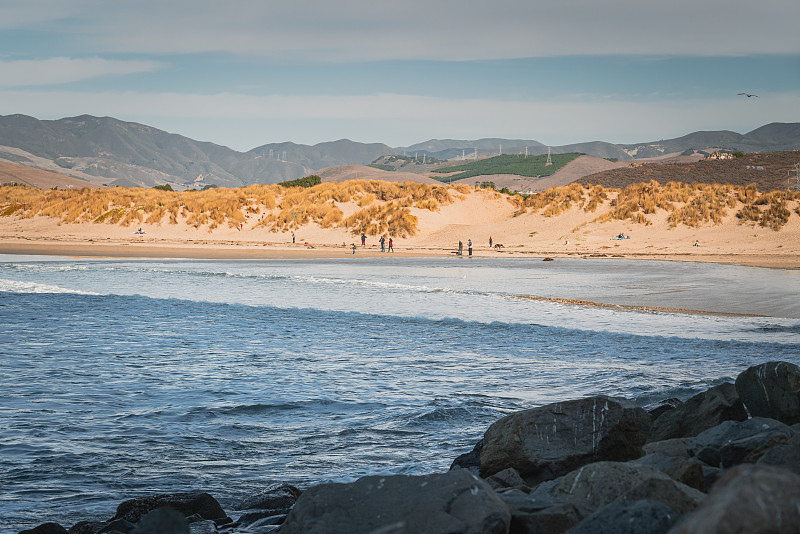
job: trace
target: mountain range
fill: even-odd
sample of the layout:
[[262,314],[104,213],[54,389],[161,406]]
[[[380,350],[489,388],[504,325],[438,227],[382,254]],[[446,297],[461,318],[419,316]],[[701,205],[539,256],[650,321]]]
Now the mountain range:
[[209,142],[202,142],[144,125],[108,117],[81,116],[54,120],[42,120],[19,114],[0,117],[0,160],[56,171],[69,176],[99,184],[148,187],[168,183],[177,189],[200,188],[211,185],[235,187],[257,183],[275,183],[304,176],[324,168],[338,165],[369,164],[382,156],[397,154],[446,160],[477,156],[484,157],[501,153],[524,153],[535,154],[576,152],[621,160],[658,156],[688,150],[722,149],[746,152],[764,152],[800,149],[800,123],[771,123],[745,134],[728,131],[694,132],[679,138],[626,145],[599,141],[550,147],[534,140],[489,138],[474,140],[435,139],[406,147],[392,147],[378,143],[359,143],[344,139],[310,146],[288,142],[262,145],[247,152],[240,152]]

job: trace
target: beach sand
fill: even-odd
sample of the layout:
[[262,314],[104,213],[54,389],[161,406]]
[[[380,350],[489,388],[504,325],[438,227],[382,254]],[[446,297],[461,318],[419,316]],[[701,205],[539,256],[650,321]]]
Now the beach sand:
[[[395,256],[453,257],[466,260],[468,239],[474,242],[473,259],[500,257],[562,258],[569,257],[713,262],[786,269],[800,269],[800,218],[795,212],[780,231],[739,222],[731,209],[721,225],[707,224],[699,228],[683,227],[669,228],[666,211],[650,215],[651,225],[637,224],[628,221],[594,222],[602,208],[590,214],[576,208],[554,217],[529,213],[515,216],[516,208],[502,195],[489,191],[474,191],[435,211],[411,208],[419,220],[417,235],[410,237],[394,236]],[[242,229],[222,227],[209,232],[207,227],[195,228],[184,223],[141,224],[136,227],[101,223],[59,224],[56,219],[40,216],[30,219],[0,216],[0,254],[59,255],[74,256],[233,259],[382,257],[392,253],[381,253],[377,236],[368,236],[366,248],[360,245],[360,238],[341,228],[323,229],[312,223],[295,230],[296,243],[292,243],[291,232],[275,232],[256,227],[257,217],[248,220]],[[464,243],[464,257],[455,256],[459,239]],[[631,239],[613,240],[622,231]],[[489,247],[489,237],[502,247]],[[140,225],[145,235],[133,234]],[[352,243],[357,245],[356,254],[352,254]]]

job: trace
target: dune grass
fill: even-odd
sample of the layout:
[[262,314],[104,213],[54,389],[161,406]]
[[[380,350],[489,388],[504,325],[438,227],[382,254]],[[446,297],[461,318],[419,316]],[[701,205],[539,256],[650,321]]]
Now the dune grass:
[[[27,218],[42,216],[55,218],[61,224],[89,222],[127,226],[134,224],[177,224],[182,221],[196,228],[206,227],[209,232],[224,226],[232,228],[248,223],[248,217],[258,219],[252,226],[262,227],[274,232],[294,230],[313,222],[324,228],[346,228],[354,234],[365,232],[370,235],[387,232],[400,237],[415,235],[418,221],[409,208],[437,211],[441,205],[452,203],[453,197],[446,187],[408,182],[404,183],[360,180],[337,183],[322,183],[312,187],[271,185],[254,185],[237,189],[217,188],[200,191],[175,192],[140,188],[87,189],[66,191],[46,190],[15,186],[0,187],[0,215]],[[346,219],[339,204],[353,203],[361,209]]]
[[[412,210],[435,211],[474,192],[470,186],[461,184],[450,187],[413,183],[356,180],[338,183],[323,183],[310,187],[286,187],[279,185],[254,185],[238,189],[217,188],[201,191],[175,192],[136,188],[89,189],[65,191],[36,189],[18,186],[0,186],[0,215],[21,218],[44,216],[57,219],[59,224],[88,222],[126,226],[141,224],[157,225],[185,223],[211,232],[221,227],[233,228],[241,225],[275,232],[295,230],[312,223],[324,228],[344,228],[353,234],[413,236],[418,232],[418,218]],[[501,196],[516,206],[516,216],[535,212],[547,217],[557,217],[573,209],[598,214],[593,222],[629,221],[649,226],[657,213],[665,211],[670,228],[682,225],[690,227],[719,224],[732,213],[742,224],[752,224],[779,231],[794,214],[800,216],[800,192],[786,191],[759,192],[753,184],[746,187],[717,184],[660,183],[654,181],[630,185],[623,190],[575,183],[528,196]],[[344,205],[351,214],[345,217]]]

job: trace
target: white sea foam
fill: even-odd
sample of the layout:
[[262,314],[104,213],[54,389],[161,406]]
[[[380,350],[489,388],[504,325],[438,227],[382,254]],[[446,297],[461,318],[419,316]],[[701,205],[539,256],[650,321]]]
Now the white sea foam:
[[61,294],[99,295],[99,293],[90,292],[60,287],[55,285],[45,284],[40,283],[0,279],[0,292],[16,293]]

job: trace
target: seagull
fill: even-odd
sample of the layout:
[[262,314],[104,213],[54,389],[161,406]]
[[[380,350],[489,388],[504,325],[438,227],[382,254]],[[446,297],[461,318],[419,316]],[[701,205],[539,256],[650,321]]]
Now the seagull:
[[758,95],[745,93],[738,93],[738,95],[743,95],[749,98],[752,97],[758,97]]

